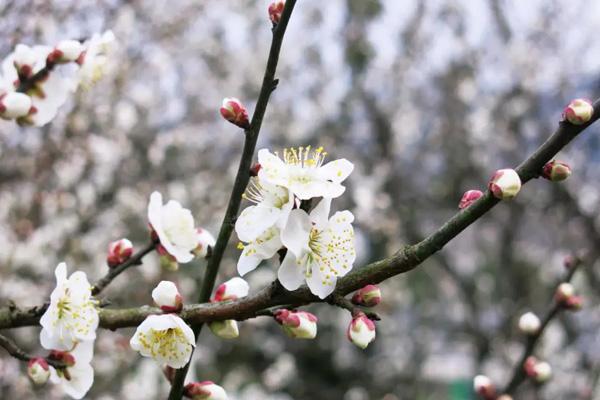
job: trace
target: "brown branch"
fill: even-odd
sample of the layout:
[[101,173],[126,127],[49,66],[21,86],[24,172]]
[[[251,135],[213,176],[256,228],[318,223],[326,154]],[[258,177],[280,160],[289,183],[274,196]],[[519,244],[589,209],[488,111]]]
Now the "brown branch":
[[[28,362],[36,357],[32,356],[28,354],[23,350],[13,341],[5,336],[0,334],[0,347],[2,347],[13,357],[21,361]],[[55,368],[60,369],[65,368],[64,364],[55,360],[45,358],[48,364]]]
[[[563,308],[565,307],[554,299],[554,291],[551,306],[546,312],[543,318],[542,318],[540,327],[536,333],[527,336],[524,348],[521,356],[514,368],[512,376],[503,393],[509,394],[513,394],[518,387],[527,377],[524,367],[525,362],[529,356],[533,354],[536,346],[550,322],[555,318]],[[561,283],[570,282],[574,274],[581,264],[581,262],[578,262],[569,269],[565,275],[566,276],[556,284],[555,288],[559,286]]]
[[366,310],[361,307],[355,305],[348,299],[343,296],[338,294],[335,294],[327,298],[330,304],[349,311],[353,317],[357,316],[360,313],[364,313],[368,318],[372,320],[377,321],[382,320],[377,313]]

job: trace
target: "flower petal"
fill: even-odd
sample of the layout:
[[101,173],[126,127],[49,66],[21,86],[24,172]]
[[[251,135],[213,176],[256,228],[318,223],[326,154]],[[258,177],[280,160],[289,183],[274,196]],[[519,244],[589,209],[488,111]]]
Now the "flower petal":
[[281,215],[282,211],[279,209],[274,207],[270,207],[259,204],[259,205],[248,207],[242,211],[235,224],[235,229],[239,239],[245,242],[250,242],[254,240],[267,229],[275,224]]
[[354,166],[351,162],[345,159],[339,159],[330,162],[326,164],[319,168],[319,175],[322,179],[330,181],[336,183],[340,183],[346,179],[350,175],[353,170]]
[[258,151],[258,161],[261,166],[258,176],[260,180],[276,185],[287,186],[288,180],[288,176],[287,165],[278,157],[270,153],[268,149],[262,149]]
[[336,276],[331,274],[327,271],[321,269],[317,262],[313,262],[310,269],[311,273],[306,279],[307,284],[312,293],[322,299],[326,297],[334,291],[336,282]]
[[300,286],[304,280],[304,275],[303,262],[304,258],[298,261],[292,253],[288,251],[288,252],[281,265],[278,271],[278,278],[280,282],[284,288],[290,291],[294,290],[300,287]]
[[304,210],[296,209],[291,211],[286,225],[284,229],[281,233],[281,241],[287,248],[290,251],[297,257],[301,256],[308,247],[309,237],[311,229],[311,222],[307,213]]

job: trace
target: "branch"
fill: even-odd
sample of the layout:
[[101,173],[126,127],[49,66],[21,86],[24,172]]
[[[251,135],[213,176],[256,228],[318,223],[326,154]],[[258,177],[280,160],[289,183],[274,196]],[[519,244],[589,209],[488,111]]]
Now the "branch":
[[[528,336],[521,356],[514,369],[512,377],[503,392],[507,394],[513,394],[517,388],[527,377],[526,373],[523,367],[527,358],[533,354],[536,346],[550,322],[556,317],[563,308],[561,304],[554,300],[552,300],[552,305],[547,311],[543,318],[542,318],[540,327],[536,333]],[[570,282],[575,272],[581,264],[581,262],[577,262],[573,267],[569,269],[564,278],[560,280],[555,287],[558,287],[561,283]]]
[[[10,339],[0,334],[0,346],[4,348],[11,356],[21,361],[28,362],[35,357],[28,354],[23,350],[15,343]],[[60,369],[65,368],[64,364],[55,360],[45,358],[48,364],[55,368]]]
[[[295,4],[296,0],[287,0],[279,23],[273,29],[273,36],[264,77],[254,113],[249,127],[245,132],[245,142],[237,173],[223,221],[211,256],[208,261],[207,267],[199,294],[199,303],[204,303],[209,301],[223,256],[232,233],[239,210],[242,198],[250,178],[250,169],[262,123],[271,93],[276,87],[278,82],[275,78],[279,55],[285,32]],[[168,399],[173,400],[181,399],[183,392],[183,383],[192,358],[184,368],[176,372]],[[193,325],[194,336],[197,338],[202,328],[202,323]]]
[[114,267],[109,269],[108,273],[94,284],[92,290],[92,295],[96,296],[101,292],[119,275],[127,269],[132,266],[141,265],[143,257],[155,249],[156,244],[155,241],[151,241],[147,246],[140,250],[126,261]]

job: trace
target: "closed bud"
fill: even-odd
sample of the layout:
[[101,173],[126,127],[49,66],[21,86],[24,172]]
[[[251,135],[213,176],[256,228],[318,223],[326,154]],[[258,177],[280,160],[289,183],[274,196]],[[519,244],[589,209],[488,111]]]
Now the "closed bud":
[[297,339],[315,339],[317,332],[317,317],[311,313],[302,311],[298,311],[296,312],[285,309],[281,309],[276,311],[274,315],[276,320],[282,327],[284,331],[289,337]]
[[16,92],[8,92],[0,97],[0,117],[4,119],[13,119],[21,117],[28,115],[32,106],[32,102],[31,98],[27,95],[22,93]]
[[570,176],[572,172],[570,167],[568,164],[558,161],[553,160],[544,165],[542,172],[542,177],[548,180],[555,182],[566,180]]
[[249,290],[249,286],[247,282],[243,279],[239,277],[235,277],[218,286],[212,301],[214,302],[218,302],[230,300],[235,300],[248,295]]
[[552,369],[549,363],[539,360],[533,356],[529,356],[526,360],[523,366],[525,372],[528,377],[532,378],[535,382],[539,383],[543,383],[549,380],[552,374]]
[[74,40],[64,40],[59,42],[55,49],[49,54],[48,59],[49,62],[60,63],[74,62],[78,60],[82,53],[85,49],[82,43],[78,41]]
[[261,168],[261,164],[259,163],[255,163],[250,169],[250,176],[254,177],[258,176],[258,174]]
[[239,337],[239,331],[237,323],[235,320],[226,320],[222,321],[215,321],[210,323],[209,326],[210,330],[217,336],[224,339],[233,339]]
[[22,44],[18,44],[15,48],[14,55],[14,65],[17,70],[20,79],[23,78],[27,78],[32,75],[33,71],[33,66],[36,61],[36,54],[32,48],[26,45]]
[[479,190],[468,190],[468,191],[464,193],[459,203],[458,209],[462,209],[467,208],[481,197],[483,196],[483,192]]
[[246,129],[250,127],[247,110],[238,98],[225,98],[222,103],[220,110],[221,115],[228,121],[244,129]]
[[180,268],[176,258],[169,253],[167,251],[161,244],[157,244],[156,248],[159,255],[159,260],[160,266],[164,269],[168,271],[176,271]]
[[111,242],[108,249],[107,262],[108,266],[112,268],[118,265],[123,263],[129,259],[133,253],[133,245],[131,241],[125,238],[119,240]]
[[541,325],[541,321],[533,312],[528,312],[524,314],[519,318],[518,324],[520,331],[528,335],[536,334],[539,330]]
[[347,329],[347,337],[351,342],[362,349],[364,349],[376,338],[376,328],[374,322],[367,317],[363,312],[358,312],[353,318]]
[[46,383],[50,377],[50,373],[49,366],[46,359],[37,357],[39,358],[32,358],[29,362],[27,371],[28,375],[32,382],[36,385],[42,385]]
[[580,310],[583,306],[583,298],[580,296],[571,296],[564,304],[565,308],[572,311],[576,311]]
[[213,248],[216,242],[214,236],[207,230],[199,227],[196,228],[197,236],[197,247],[193,251],[194,255],[199,258],[206,258],[209,253],[209,248]]
[[505,394],[504,394],[500,396],[495,400],[513,400],[513,397],[509,395]]
[[567,306],[567,305],[575,295],[575,290],[572,284],[568,283],[569,282],[564,282],[559,285],[556,290],[555,295],[555,299],[559,304],[563,306]]
[[582,261],[579,257],[572,255],[568,255],[564,257],[563,264],[565,268],[565,269],[570,270],[578,266],[579,266]]
[[152,297],[156,305],[163,311],[169,313],[174,313],[181,311],[183,304],[182,298],[175,284],[170,281],[161,281],[152,292]]
[[65,351],[55,350],[51,350],[47,358],[50,360],[56,361],[62,363],[67,367],[73,367],[75,364],[75,360],[74,356],[70,353]]
[[228,400],[228,397],[224,389],[220,386],[215,384],[211,381],[204,381],[202,382],[195,382],[187,384],[184,388],[184,396],[191,398],[193,400]]
[[378,286],[370,284],[357,291],[352,298],[352,302],[357,305],[368,307],[373,307],[379,304],[382,298],[381,291]]
[[492,382],[490,378],[484,375],[476,375],[473,381],[473,388],[474,392],[482,398],[486,400],[491,400],[495,399],[496,391],[495,387]]
[[587,123],[591,118],[594,112],[593,104],[588,100],[582,98],[573,100],[568,104],[563,113],[563,118],[572,124],[577,125],[581,125]]
[[497,171],[496,171],[490,181],[488,186],[493,195],[497,198],[503,200],[508,200],[513,198],[517,195],[521,188],[521,181],[519,176],[515,170],[511,169],[502,169]]
[[280,21],[285,5],[285,1],[283,0],[279,0],[275,1],[269,5],[268,10],[269,17],[271,21],[274,25],[277,25]]

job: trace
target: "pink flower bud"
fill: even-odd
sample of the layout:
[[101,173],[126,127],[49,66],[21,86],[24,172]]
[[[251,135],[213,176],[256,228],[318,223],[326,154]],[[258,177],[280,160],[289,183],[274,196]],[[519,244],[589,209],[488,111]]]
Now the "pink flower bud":
[[555,182],[566,180],[571,174],[571,169],[569,165],[565,163],[558,161],[553,160],[544,165],[541,176],[546,179]]
[[28,95],[17,92],[9,92],[0,96],[0,117],[4,119],[13,119],[23,117],[29,114],[30,110],[32,107],[32,100]]
[[497,198],[503,200],[508,200],[514,198],[520,190],[521,186],[521,181],[519,176],[515,170],[511,169],[502,169],[497,171],[496,171],[490,181],[488,186],[493,195]]
[[590,100],[584,99],[579,98],[571,101],[564,110],[563,115],[563,119],[565,119],[572,124],[577,125],[581,125],[587,123],[591,118],[594,113],[594,109]]
[[156,305],[163,311],[169,313],[178,313],[183,307],[183,303],[182,298],[175,284],[170,281],[161,281],[152,292],[152,297]]
[[259,163],[255,163],[250,169],[250,176],[254,177],[258,176],[258,174],[261,168],[261,164]]
[[131,256],[133,252],[133,246],[130,240],[124,238],[119,240],[111,242],[108,249],[107,263],[110,268],[116,267],[118,265],[123,263],[128,260]]
[[193,251],[196,257],[203,258],[207,257],[209,248],[213,248],[216,242],[214,236],[207,230],[199,227],[196,228],[197,236],[197,247]]
[[491,400],[495,399],[496,391],[495,387],[492,382],[491,379],[484,375],[476,375],[473,381],[473,386],[474,392],[482,398],[486,400]]
[[552,374],[552,370],[550,364],[543,361],[539,361],[536,357],[531,356],[526,359],[523,367],[527,376],[528,376],[540,384],[549,380]]
[[235,277],[218,286],[212,301],[214,302],[218,302],[230,300],[235,300],[247,296],[249,291],[249,286],[247,282],[243,279],[239,277]]
[[535,314],[531,312],[527,312],[520,317],[518,324],[520,331],[528,335],[532,335],[536,334],[539,330],[541,325],[541,321]]
[[555,299],[558,304],[567,309],[573,310],[577,310],[581,308],[582,304],[582,298],[575,295],[575,290],[572,284],[565,282],[560,284],[556,290],[555,295]]
[[368,307],[373,307],[379,304],[382,298],[381,292],[378,286],[370,284],[357,291],[352,298],[352,302],[357,305]]
[[578,257],[572,255],[568,255],[564,257],[563,264],[565,268],[565,269],[570,270],[576,267],[581,263],[581,259]]
[[215,384],[211,381],[204,381],[202,382],[195,382],[187,384],[184,388],[184,396],[191,398],[193,400],[227,400],[228,397],[225,391],[222,387]]
[[299,339],[315,339],[317,332],[317,317],[311,313],[302,311],[298,311],[296,312],[285,309],[279,309],[274,314],[276,320],[282,327],[284,331],[289,337]]
[[62,363],[68,367],[71,367],[75,365],[75,360],[74,356],[70,353],[65,351],[53,350],[51,350],[47,358],[50,360],[53,360]]
[[483,192],[479,190],[468,190],[468,191],[464,193],[461,199],[458,207],[459,209],[463,209],[469,206],[479,199],[479,198],[483,196]]
[[168,271],[178,271],[179,265],[176,258],[169,253],[161,244],[157,244],[156,248],[159,255],[159,262],[162,268]]
[[269,5],[268,10],[269,17],[271,21],[274,25],[277,25],[280,21],[285,5],[285,1],[283,0],[279,0],[275,1]]
[[46,359],[37,357],[39,358],[32,358],[29,362],[27,371],[28,375],[32,382],[36,385],[42,385],[46,383],[50,377],[50,373],[49,366]]
[[222,103],[220,110],[221,115],[228,121],[246,130],[250,126],[247,111],[243,104],[236,98],[225,98]]
[[364,349],[376,338],[376,328],[374,322],[369,319],[363,312],[358,312],[353,318],[347,329],[347,337],[351,342],[362,349]]
[[209,326],[210,330],[217,336],[224,339],[233,339],[239,337],[239,331],[237,323],[235,320],[226,320],[222,321],[215,321],[210,323]]

